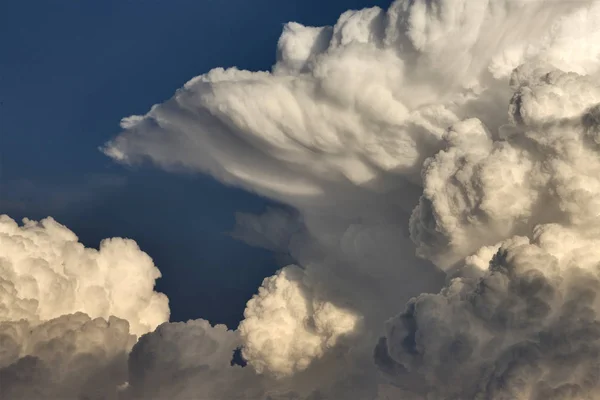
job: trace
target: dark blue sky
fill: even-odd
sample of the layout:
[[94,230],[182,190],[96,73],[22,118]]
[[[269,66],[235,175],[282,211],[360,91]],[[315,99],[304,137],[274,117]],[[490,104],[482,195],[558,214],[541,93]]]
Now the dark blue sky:
[[376,5],[388,7],[390,0],[101,0],[5,0],[0,3],[0,211],[18,219],[26,216],[36,219],[51,215],[74,231],[86,245],[96,247],[102,238],[116,236],[133,238],[153,259],[164,274],[157,287],[170,297],[173,321],[201,317],[235,327],[242,314],[245,303],[256,290],[262,280],[277,268],[273,255],[266,251],[252,248],[229,238],[225,233],[233,227],[235,211],[259,212],[268,204],[265,200],[237,189],[226,187],[205,176],[166,173],[150,166],[127,168],[114,164],[96,148],[115,135],[121,118],[133,114],[144,114],[153,104],[167,100],[186,80],[219,66],[266,70],[274,63],[277,40],[284,22],[295,21],[310,25],[333,24],[342,11]]

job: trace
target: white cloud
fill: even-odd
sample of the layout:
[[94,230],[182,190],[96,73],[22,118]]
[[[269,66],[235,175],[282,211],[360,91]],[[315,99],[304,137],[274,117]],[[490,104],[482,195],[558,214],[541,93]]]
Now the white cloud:
[[[600,101],[593,78],[559,72],[558,67],[588,75],[599,72],[598,2],[506,1],[439,1],[394,2],[387,11],[376,8],[344,13],[334,27],[312,28],[293,23],[286,26],[279,42],[278,61],[271,73],[216,69],[189,81],[171,100],[154,107],[147,115],[128,118],[121,133],[103,149],[119,161],[135,162],[145,157],[166,168],[176,165],[203,172],[294,207],[298,217],[272,211],[260,216],[240,216],[236,234],[247,242],[288,253],[298,265],[266,280],[257,297],[250,301],[240,328],[243,350],[251,369],[281,378],[265,385],[280,394],[291,390],[299,399],[311,395],[338,398],[376,398],[400,390],[406,397],[468,398],[485,379],[478,377],[485,357],[505,360],[502,344],[489,355],[476,347],[498,334],[474,318],[465,298],[477,298],[477,282],[489,275],[494,282],[521,282],[521,276],[500,278],[498,273],[488,272],[488,263],[500,245],[551,242],[552,234],[539,234],[550,222],[575,231],[593,225],[597,207],[596,104]],[[373,374],[362,357],[371,352],[384,320],[412,295],[439,290],[443,283],[430,264],[416,258],[411,238],[418,254],[455,278],[437,295],[422,295],[411,302],[407,312],[389,322],[386,336],[376,349],[376,363],[392,377]],[[343,346],[327,346],[329,335],[315,328],[314,299],[360,318],[360,325],[336,324],[346,341]],[[510,307],[494,296],[489,301],[508,317],[513,313],[530,326],[540,319],[526,312],[529,302],[544,303],[536,297]],[[489,388],[490,399],[516,395]],[[344,397],[340,391],[343,386],[366,390]],[[508,299],[515,294],[500,283],[497,291]],[[463,369],[451,363],[462,357],[473,365]],[[536,380],[524,374],[525,386],[539,388]],[[321,367],[339,355],[341,361],[327,369]],[[452,378],[465,383],[451,386]],[[518,394],[530,399],[532,391]]]
[[478,122],[468,121],[467,130],[463,124],[450,130],[449,136],[459,133],[465,139],[470,131],[485,139],[453,142],[426,165],[424,194],[414,217],[416,227],[427,225],[428,230],[419,230],[418,239],[428,256],[438,260],[459,260],[483,245],[503,240],[499,250],[492,246],[482,247],[477,254],[466,259],[466,267],[438,294],[424,294],[411,301],[403,313],[388,321],[385,340],[380,344],[380,363],[390,369],[390,358],[406,376],[423,382],[418,392],[445,398],[537,399],[546,398],[588,399],[597,397],[600,392],[595,376],[599,363],[597,348],[600,338],[597,301],[600,285],[598,273],[600,233],[598,229],[600,176],[599,147],[595,139],[599,126],[595,117],[600,99],[600,85],[588,77],[546,68],[523,67],[515,71],[512,81],[516,91],[510,107],[512,125],[505,128],[503,139],[492,142],[479,128]]
[[101,318],[91,319],[87,314],[79,313],[65,315],[36,324],[25,320],[0,322],[0,342],[2,346],[0,353],[0,395],[4,398],[13,400],[48,399],[80,399],[86,396],[93,398],[116,398],[118,386],[127,380],[127,357],[136,339],[135,335],[130,334],[128,321],[111,316],[107,321]]
[[[163,167],[185,167],[282,202],[295,212],[270,211],[260,216],[240,215],[234,234],[247,242],[288,254],[295,262],[266,280],[246,309],[245,318],[236,332],[204,321],[162,325],[138,341],[129,359],[128,374],[116,373],[105,387],[107,394],[128,375],[120,398],[145,399],[204,397],[214,399],[382,399],[387,398],[488,399],[595,398],[599,393],[596,374],[598,363],[597,277],[600,203],[599,121],[600,5],[597,1],[398,1],[386,11],[378,8],[345,12],[333,27],[313,28],[290,22],[278,42],[278,61],[270,73],[216,69],[190,80],[173,98],[142,115],[123,119],[121,133],[102,149],[119,162],[130,163],[146,158]],[[151,290],[159,272],[131,240],[109,239],[98,252],[78,245],[74,234],[51,220],[21,228],[5,217],[1,227],[3,277],[1,320],[12,327],[21,317],[37,328],[78,311],[106,319],[113,315],[129,322],[133,334],[146,333],[168,318],[166,300]],[[24,363],[46,362],[24,357],[25,334],[6,334],[11,364],[0,371],[14,384]],[[240,346],[249,366],[229,366],[232,351]],[[123,359],[108,352],[116,364],[108,370],[123,371]],[[412,296],[405,311],[383,325]],[[128,351],[128,341],[119,339],[117,348]],[[109,338],[94,333],[99,347]],[[15,391],[37,386],[13,384]]]
[[98,250],[84,247],[72,231],[50,218],[37,222],[26,219],[21,226],[4,214],[0,220],[0,397],[13,400],[46,399],[80,399],[84,396],[116,399],[118,386],[127,381],[127,358],[137,336],[151,331],[159,324],[169,319],[168,299],[164,295],[153,291],[155,279],[161,275],[149,256],[140,250],[134,241],[117,238],[103,240]]
[[50,218],[38,222],[27,220],[20,226],[7,216],[0,216],[0,266],[2,273],[0,292],[0,315],[2,321],[16,321],[24,319],[34,322],[46,321],[67,314],[82,312],[93,318],[100,317],[106,319],[112,316],[128,320],[132,333],[138,335],[151,331],[159,324],[168,320],[169,310],[167,296],[153,291],[155,281],[161,274],[146,253],[142,252],[134,241],[120,238],[106,239],[100,245],[99,250],[84,247],[72,231]]
[[331,303],[318,298],[312,293],[302,269],[295,266],[288,266],[272,277],[266,278],[257,295],[248,302],[244,317],[239,329],[244,345],[242,355],[258,373],[269,372],[277,376],[287,376],[306,369],[314,359],[322,357],[328,348],[333,348],[344,335],[353,333],[359,323],[359,318],[350,311],[342,309]]

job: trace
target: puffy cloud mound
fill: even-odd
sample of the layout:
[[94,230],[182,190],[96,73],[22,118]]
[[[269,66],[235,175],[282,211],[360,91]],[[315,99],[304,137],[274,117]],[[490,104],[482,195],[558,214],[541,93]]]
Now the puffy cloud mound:
[[398,382],[410,379],[422,386],[415,391],[436,398],[543,399],[583,399],[596,398],[600,390],[597,371],[600,364],[600,325],[598,297],[600,290],[600,278],[597,267],[600,261],[600,253],[593,246],[597,243],[559,225],[539,225],[531,240],[523,237],[515,237],[504,242],[480,278],[456,278],[437,295],[423,294],[410,301],[404,313],[389,321],[386,327],[387,336],[379,345],[385,348],[379,361],[384,368],[399,373]]
[[244,342],[243,356],[257,372],[269,371],[276,375],[288,375],[307,368],[313,359],[323,356],[327,348],[335,347],[342,335],[354,332],[359,321],[354,313],[340,308],[331,303],[315,297],[310,290],[310,286],[303,282],[306,278],[302,269],[295,266],[288,266],[272,277],[265,279],[257,295],[248,302],[239,330]]
[[0,322],[0,393],[0,398],[15,400],[48,399],[69,399],[76,400],[87,398],[117,399],[119,385],[127,380],[127,372],[126,365],[127,355],[135,341],[135,336],[130,334],[127,321],[111,316],[108,321],[101,318],[92,319],[82,312],[63,316],[38,324],[33,324],[25,320]]
[[600,165],[598,161],[598,113],[600,101],[600,86],[593,78],[556,70],[546,65],[529,64],[515,70],[511,80],[515,93],[510,103],[509,112],[510,122],[494,134],[486,130],[479,120],[467,120],[452,126],[445,136],[446,148],[426,161],[423,170],[424,192],[411,220],[411,234],[422,254],[435,260],[438,265],[444,266],[460,260],[485,244],[492,244],[514,234],[528,234],[536,224],[555,221],[580,226],[596,224],[599,204],[596,198],[598,192]]
[[[462,258],[481,247],[474,256],[467,257],[457,276],[437,295],[423,294],[410,301],[404,313],[388,321],[385,337],[375,354],[383,369],[399,374],[399,386],[406,378],[419,383],[418,393],[439,398],[540,399],[591,399],[600,396],[598,373],[600,336],[599,299],[600,232],[598,228],[600,176],[600,118],[600,86],[595,79],[573,73],[565,73],[544,65],[528,65],[515,70],[511,82],[515,92],[509,107],[510,123],[498,132],[495,140],[477,120],[464,121],[448,130],[446,148],[424,164],[425,191],[412,219],[412,228],[424,254],[438,260]],[[503,241],[499,247],[482,245]]]
[[231,366],[232,354],[239,345],[240,341],[237,333],[229,330],[223,325],[212,326],[206,320],[197,320],[184,323],[166,323],[161,325],[152,333],[142,336],[133,349],[129,358],[129,379],[128,386],[123,394],[132,399],[159,400],[170,398],[193,399],[223,399],[240,398],[250,385],[245,381],[248,371],[238,366]]
[[25,319],[32,322],[44,321],[81,311],[93,318],[100,317],[106,319],[112,316],[128,320],[133,334],[139,335],[150,331],[169,318],[168,300],[164,295],[153,291],[155,281],[161,274],[146,253],[142,252],[134,241],[120,238],[106,239],[100,245],[99,250],[85,248],[78,240],[77,236],[67,228],[50,218],[38,222],[25,219],[22,227],[7,216],[0,216],[0,268],[2,272],[0,280],[0,321],[14,321]]

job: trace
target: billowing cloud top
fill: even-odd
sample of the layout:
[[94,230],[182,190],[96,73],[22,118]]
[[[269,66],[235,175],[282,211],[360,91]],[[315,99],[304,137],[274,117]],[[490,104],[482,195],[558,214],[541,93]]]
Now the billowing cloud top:
[[116,394],[117,386],[127,381],[126,357],[135,342],[136,336],[152,331],[169,318],[168,300],[165,295],[153,291],[155,280],[161,275],[149,256],[140,250],[135,241],[117,238],[103,240],[98,250],[84,247],[72,231],[49,217],[39,222],[25,219],[21,226],[7,216],[1,215],[0,223],[0,399],[79,399],[83,396]]
[[[528,1],[491,1],[477,2],[459,1],[413,2],[397,1],[386,11],[377,8],[345,12],[334,27],[316,28],[290,23],[285,27],[278,46],[278,60],[271,73],[216,69],[192,79],[167,102],[153,107],[146,116],[133,116],[122,120],[123,133],[104,147],[104,152],[119,162],[133,162],[145,157],[163,166],[181,166],[209,173],[222,180],[295,205],[338,199],[334,194],[365,190],[390,191],[400,186],[404,180],[418,181],[422,162],[441,148],[441,140],[447,126],[465,117],[479,117],[494,128],[503,121],[491,103],[504,107],[508,90],[498,90],[491,79],[509,76],[511,70],[527,59],[540,58],[566,67],[564,54],[555,51],[572,32],[563,32],[572,21],[560,22],[566,13],[582,7],[582,2]],[[576,60],[585,67],[599,55],[600,47],[582,46]],[[575,15],[591,26],[590,12]],[[586,30],[577,39],[593,44]],[[548,31],[555,21],[559,23],[553,31]]]
[[[164,168],[187,168],[274,199],[287,206],[257,215],[240,214],[233,236],[280,253],[292,263],[266,279],[247,305],[241,326],[234,331],[202,320],[162,325],[133,344],[126,322],[135,334],[151,331],[168,316],[165,299],[151,290],[158,272],[132,242],[112,238],[97,251],[83,248],[69,230],[51,221],[19,227],[4,219],[10,241],[1,265],[9,278],[0,289],[8,306],[0,309],[2,331],[9,348],[0,375],[17,399],[49,386],[47,393],[94,393],[118,399],[346,399],[351,400],[416,399],[600,399],[599,355],[600,223],[600,5],[599,1],[397,0],[386,11],[378,8],[345,12],[332,27],[306,27],[296,23],[286,24],[278,44],[277,62],[269,72],[216,69],[190,80],[169,100],[152,108],[146,115],[124,118],[121,133],[101,148],[105,154],[124,164],[147,159]],[[83,353],[100,367],[84,371],[99,378],[73,384],[71,372]],[[54,359],[64,367],[58,380],[44,368]],[[236,348],[248,365],[229,365]],[[20,382],[23,371],[38,371]]]
[[68,229],[50,218],[38,222],[25,219],[23,227],[5,215],[0,217],[0,264],[2,272],[2,284],[0,288],[0,311],[1,321],[18,321],[23,319],[33,322],[47,321],[62,315],[82,312],[93,318],[114,316],[128,321],[133,334],[140,335],[153,330],[169,317],[168,299],[164,295],[153,291],[155,281],[161,274],[146,253],[142,252],[134,241],[118,238],[103,240],[98,250],[87,248],[80,244],[76,235]]

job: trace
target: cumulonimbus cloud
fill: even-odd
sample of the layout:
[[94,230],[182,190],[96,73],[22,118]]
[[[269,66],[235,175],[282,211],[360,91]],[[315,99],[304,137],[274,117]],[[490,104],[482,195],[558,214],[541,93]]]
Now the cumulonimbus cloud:
[[[294,22],[286,25],[277,46],[278,63],[268,72],[215,69],[190,80],[169,100],[152,108],[146,115],[124,118],[121,133],[101,149],[118,162],[133,163],[146,159],[164,168],[185,167],[271,198],[289,207],[255,215],[239,215],[234,237],[284,254],[294,262],[266,280],[248,305],[239,329],[231,330],[202,320],[163,325],[142,337],[132,349],[126,331],[119,328],[119,351],[111,352],[112,379],[77,387],[76,392],[95,390],[129,399],[388,399],[534,399],[549,398],[592,399],[600,396],[597,309],[599,248],[600,140],[600,4],[596,1],[394,1],[387,11],[377,8],[345,12],[332,27],[306,27]],[[88,266],[88,257],[120,262],[124,253],[133,272],[114,283],[109,272],[74,277],[73,302],[61,304],[52,285],[36,293],[29,278],[9,278],[7,323],[13,333],[17,314],[37,327],[75,318],[73,333],[92,323],[101,344],[116,323],[100,323],[111,315],[128,322],[134,334],[146,333],[166,320],[166,303],[151,289],[158,272],[133,243],[114,239],[97,253],[76,246],[85,257],[73,265]],[[23,389],[17,378],[20,366],[48,362],[35,351],[14,350],[0,376],[10,380],[14,394]],[[58,266],[70,251],[36,256]],[[229,365],[232,352],[239,348],[248,365]],[[131,296],[119,282],[138,282],[139,296]],[[7,334],[13,349],[22,349],[25,336]],[[47,233],[71,244],[75,239],[61,229]],[[53,313],[31,306],[38,300],[53,305]],[[77,311],[88,313],[95,323],[85,320]],[[60,383],[53,393],[68,393]],[[63,357],[67,369],[73,358]]]

